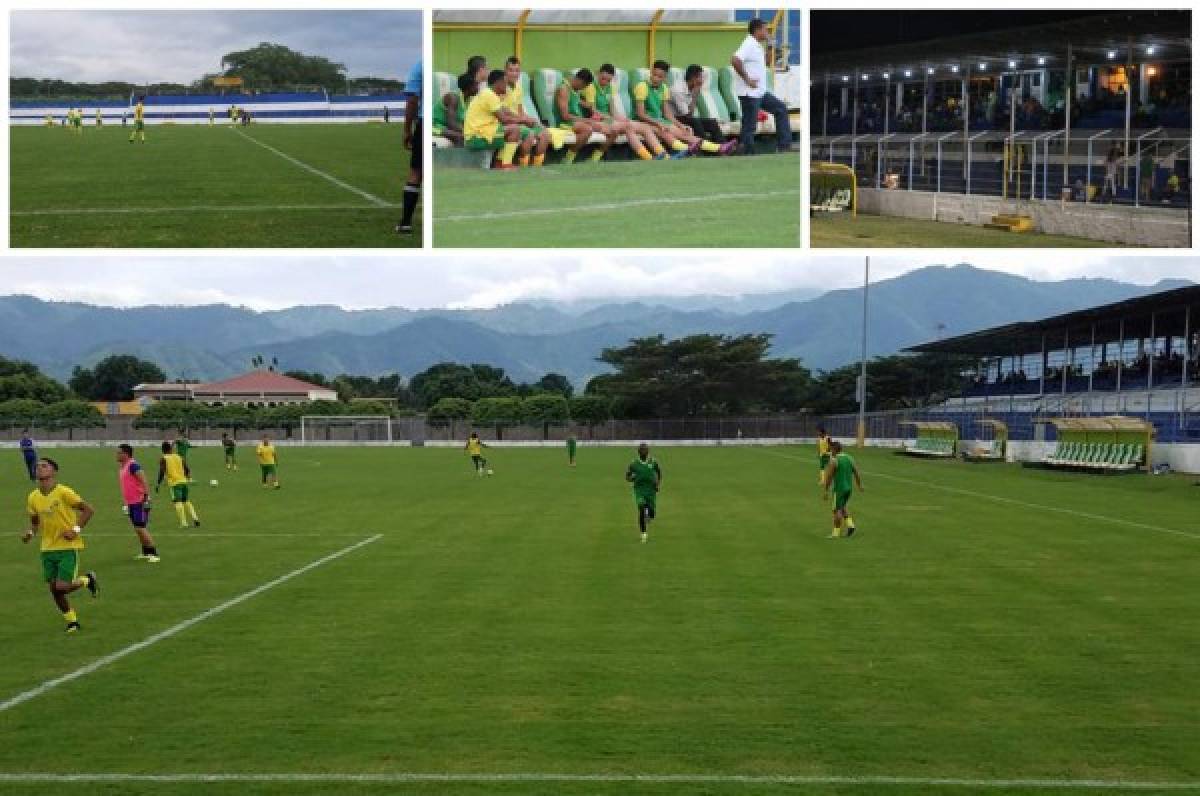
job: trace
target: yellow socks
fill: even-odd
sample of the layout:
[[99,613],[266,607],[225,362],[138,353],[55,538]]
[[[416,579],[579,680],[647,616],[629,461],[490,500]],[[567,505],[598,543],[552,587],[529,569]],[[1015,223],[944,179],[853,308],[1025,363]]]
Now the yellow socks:
[[76,622],[77,620],[76,610],[72,609],[62,614],[64,619],[67,623]]
[[660,156],[665,154],[665,150],[664,150],[661,145],[654,149],[654,156]]
[[186,527],[187,521],[184,504],[180,503],[173,503],[180,525]]
[[703,141],[700,145],[700,149],[705,152],[711,153],[715,153],[720,151],[720,147],[717,145],[709,141]]
[[73,582],[74,584],[84,588],[88,586],[90,581],[89,577],[85,574],[76,578]]
[[197,513],[191,501],[187,501],[185,505],[187,511],[193,521],[199,521]]
[[563,163],[569,164],[575,161],[578,153],[574,150],[568,150],[564,155],[563,159]]
[[506,142],[500,150],[499,161],[503,165],[511,165],[515,154],[518,147],[518,143]]
[[528,167],[530,163],[531,157],[529,154],[523,154],[518,159],[518,165],[521,167]]
[[686,151],[689,147],[681,141],[676,140],[671,144],[671,148],[676,152],[681,151]]
[[539,167],[544,164],[545,156],[543,153],[538,155],[534,155],[532,162],[533,167]]
[[636,150],[635,153],[638,158],[644,160],[651,160],[652,156],[649,151],[647,151],[644,147]]
[[597,162],[601,160],[604,156],[605,152],[602,150],[598,149],[592,152],[590,159],[593,162]]
[[853,518],[847,515],[845,521],[846,526],[851,529],[856,528]]

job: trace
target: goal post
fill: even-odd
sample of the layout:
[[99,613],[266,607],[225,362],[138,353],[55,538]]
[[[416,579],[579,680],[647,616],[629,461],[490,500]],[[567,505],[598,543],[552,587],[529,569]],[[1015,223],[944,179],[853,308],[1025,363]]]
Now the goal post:
[[841,212],[848,211],[853,217],[857,213],[857,186],[855,173],[850,167],[843,164],[818,161],[811,163],[810,178],[810,211],[815,212]]
[[392,419],[390,415],[305,415],[300,418],[300,445],[319,444],[391,444],[393,440]]

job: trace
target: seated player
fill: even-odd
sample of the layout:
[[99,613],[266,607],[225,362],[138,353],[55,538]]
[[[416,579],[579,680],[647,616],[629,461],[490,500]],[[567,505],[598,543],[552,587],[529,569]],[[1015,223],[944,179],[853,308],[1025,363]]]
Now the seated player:
[[518,163],[522,166],[530,165],[532,152],[535,142],[539,147],[542,156],[532,155],[532,165],[539,166],[543,164],[545,151],[551,144],[556,149],[561,149],[565,140],[564,131],[545,129],[541,121],[529,115],[525,109],[523,89],[521,83],[521,62],[516,56],[510,56],[505,63],[506,92],[504,96],[504,104],[518,123],[528,128],[536,138],[527,144],[523,140],[521,152],[518,156]]
[[721,154],[721,147],[709,141],[705,141],[696,136],[694,132],[677,121],[669,102],[670,96],[666,83],[670,68],[669,62],[658,60],[653,64],[648,81],[639,82],[634,90],[635,118],[656,128],[656,132],[673,152],[672,158],[680,158],[701,151],[713,154]]
[[468,58],[465,74],[473,78],[477,85],[482,87],[487,84],[487,78],[490,72],[485,56],[475,55]]
[[505,104],[507,86],[504,71],[494,69],[488,76],[488,83],[470,103],[465,116],[463,129],[464,143],[467,149],[488,150],[499,149],[494,168],[501,170],[509,170],[515,168],[512,160],[520,147],[526,154],[535,144],[538,148],[534,165],[542,165],[549,140],[547,136],[535,134],[533,130],[521,124],[517,115],[513,114]]
[[714,143],[721,147],[721,154],[730,154],[736,147],[736,141],[727,141],[716,119],[696,117],[696,110],[700,93],[704,86],[705,76],[703,68],[695,63],[685,69],[684,80],[685,92],[674,91],[670,96],[670,104],[676,120],[680,123],[689,126],[697,137]]
[[463,130],[467,104],[477,91],[475,79],[469,74],[465,73],[457,78],[458,92],[447,92],[433,107],[434,134],[450,139],[456,146],[464,145]]
[[636,156],[644,160],[653,159],[660,160],[668,157],[652,126],[618,116],[613,99],[613,82],[615,78],[615,69],[612,64],[606,63],[600,66],[593,83],[585,87],[579,95],[585,112],[590,112],[589,120],[597,131],[603,134],[625,135],[628,143]]
[[591,157],[591,161],[600,161],[616,138],[616,133],[598,121],[594,123],[586,116],[581,97],[581,92],[595,81],[590,69],[581,68],[573,75],[562,80],[555,93],[555,104],[560,120],[560,129],[568,130],[574,133],[575,141],[568,149],[563,158],[564,163],[573,163],[579,152],[589,144],[591,133],[604,131],[605,141],[594,150]]

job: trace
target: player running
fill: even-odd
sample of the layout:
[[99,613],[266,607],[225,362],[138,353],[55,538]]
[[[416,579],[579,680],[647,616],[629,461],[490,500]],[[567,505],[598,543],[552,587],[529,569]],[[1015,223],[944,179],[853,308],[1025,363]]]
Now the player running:
[[469,436],[464,449],[471,458],[476,471],[477,475],[482,476],[486,475],[488,462],[483,455],[483,451],[486,446],[479,437],[477,433],[473,431]]
[[641,542],[646,543],[649,522],[656,518],[656,497],[661,485],[662,471],[658,462],[649,455],[649,445],[641,442],[637,450],[637,458],[629,464],[624,479],[632,484],[638,515],[638,523],[641,534]]
[[165,441],[161,445],[162,455],[155,489],[157,493],[165,477],[171,491],[173,503],[181,528],[189,528],[188,517],[196,528],[201,526],[196,510],[189,497],[189,480],[190,472],[182,457],[175,453],[171,442]]
[[129,139],[129,143],[134,143],[136,137],[140,137],[141,143],[145,144],[144,119],[144,96],[140,96],[134,110],[134,125],[133,130]]
[[124,503],[131,523],[141,543],[141,552],[135,559],[158,564],[160,559],[153,539],[147,529],[150,511],[150,501],[148,485],[144,474],[144,470],[134,458],[133,447],[127,444],[120,444],[115,455],[119,467],[118,479]]
[[825,499],[828,499],[828,491],[832,485],[835,499],[833,513],[833,530],[829,538],[850,537],[855,533],[856,527],[847,507],[855,485],[862,492],[863,486],[859,473],[853,460],[849,454],[843,452],[841,443],[833,439],[830,443],[831,458],[824,474],[824,483]]
[[31,482],[36,482],[37,478],[37,469],[38,457],[35,445],[28,429],[24,429],[19,442],[19,447],[21,451],[26,469]]
[[825,472],[830,460],[830,444],[831,440],[823,426],[817,426],[817,449],[819,464],[818,485],[823,487],[825,479]]
[[264,434],[259,444],[255,450],[256,457],[260,467],[262,484],[263,488],[269,488],[280,489],[277,469],[278,462],[276,449],[272,443],[269,436]]
[[577,442],[576,438],[573,434],[568,436],[566,443],[569,465],[571,467],[576,467],[576,460]]
[[[191,449],[193,447],[188,436],[188,432],[184,429],[180,429],[174,441],[174,449],[183,461],[186,467],[188,464],[188,456]],[[187,474],[189,474],[188,483],[196,483],[190,474],[190,466]]]
[[71,487],[56,483],[58,465],[54,460],[42,457],[37,464],[37,487],[28,495],[27,506],[31,527],[22,535],[22,542],[27,543],[40,531],[40,545],[43,574],[55,603],[65,620],[67,633],[75,633],[81,628],[76,614],[66,596],[80,588],[87,588],[94,598],[98,595],[98,581],[94,570],[78,575],[79,553],[85,546],[82,536],[82,530],[92,518],[94,511]]
[[237,471],[238,467],[236,460],[236,441],[226,432],[222,432],[221,442],[224,454],[224,463],[227,470]]

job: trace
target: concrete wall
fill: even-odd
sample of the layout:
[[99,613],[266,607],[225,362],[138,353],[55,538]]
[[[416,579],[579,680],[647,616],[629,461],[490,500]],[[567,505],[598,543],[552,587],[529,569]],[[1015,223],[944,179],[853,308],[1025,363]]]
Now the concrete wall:
[[1132,207],[1047,201],[1023,201],[1019,203],[998,197],[958,194],[859,188],[858,200],[860,213],[978,225],[990,222],[994,215],[1015,212],[1032,217],[1039,231],[1049,234],[1064,235],[1121,244],[1156,247],[1190,247],[1189,211],[1148,207]]

